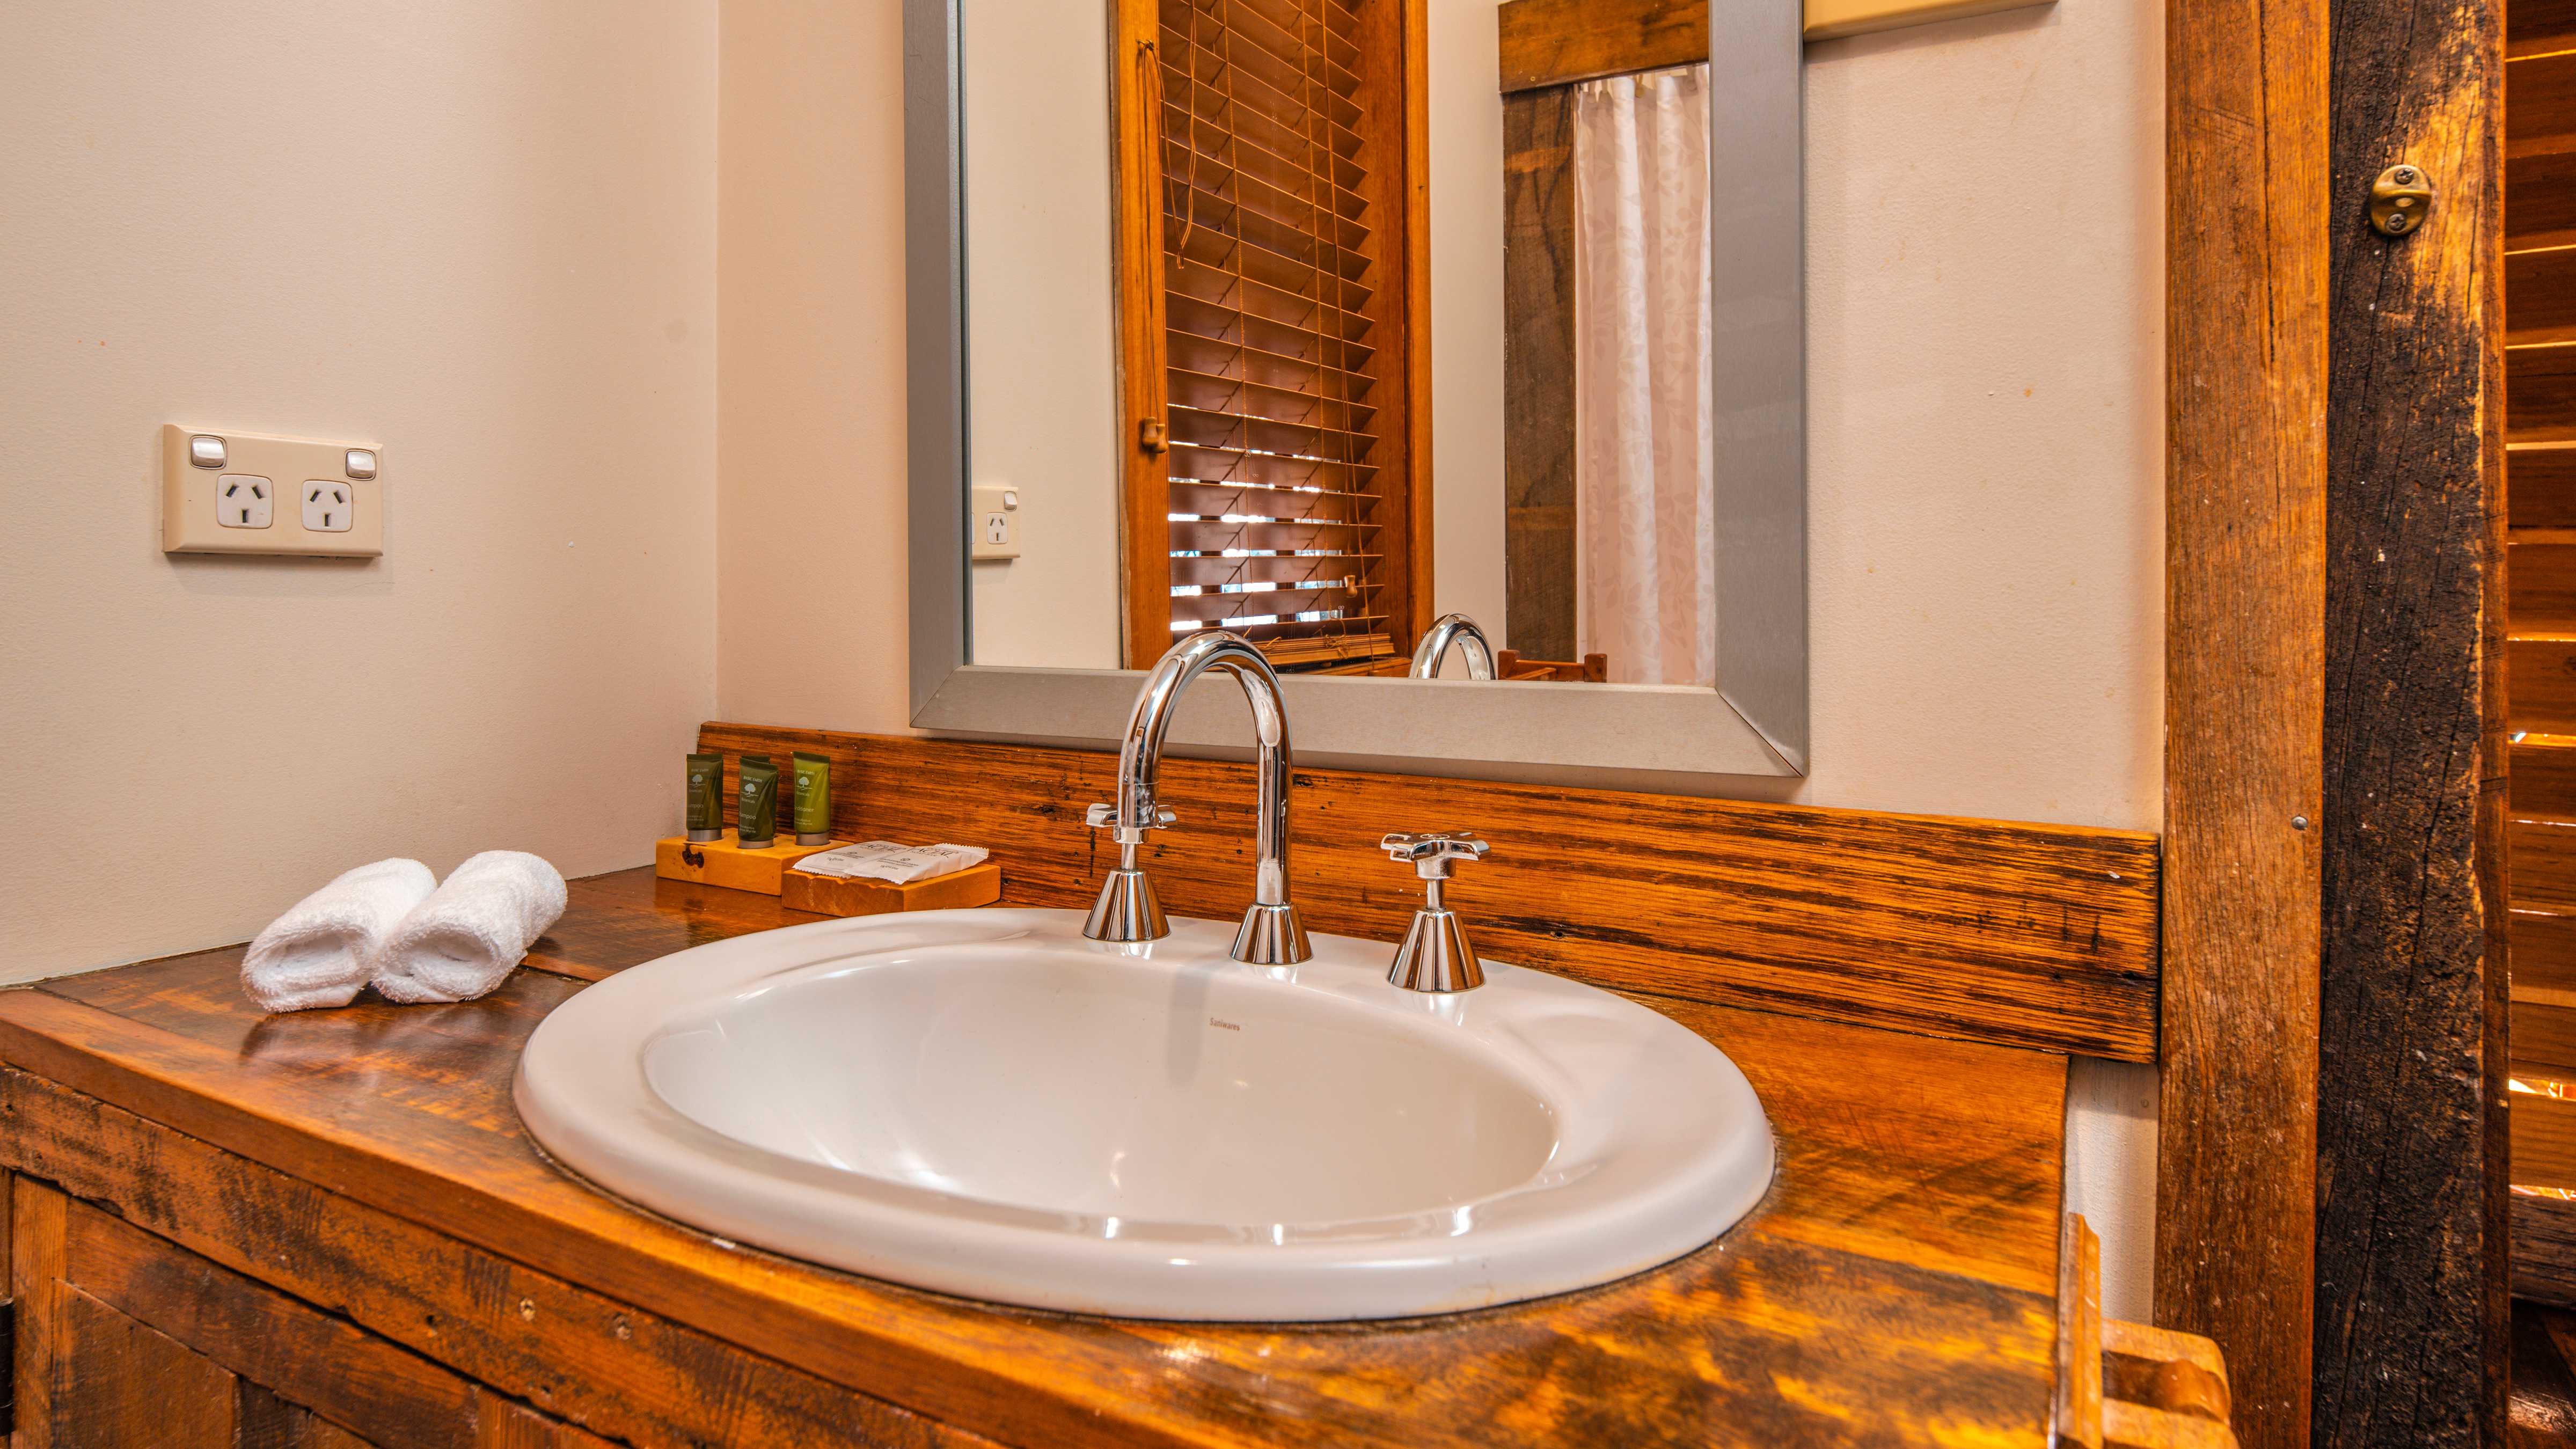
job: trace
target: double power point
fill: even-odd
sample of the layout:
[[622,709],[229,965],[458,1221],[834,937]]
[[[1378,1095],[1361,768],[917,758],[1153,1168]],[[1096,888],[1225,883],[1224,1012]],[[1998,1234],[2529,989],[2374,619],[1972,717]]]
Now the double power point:
[[382,554],[382,459],[376,446],[199,431],[164,425],[163,534],[164,552],[374,557]]

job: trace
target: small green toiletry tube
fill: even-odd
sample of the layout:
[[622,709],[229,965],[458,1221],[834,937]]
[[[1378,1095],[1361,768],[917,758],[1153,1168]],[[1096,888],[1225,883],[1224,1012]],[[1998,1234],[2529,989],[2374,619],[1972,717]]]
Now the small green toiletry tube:
[[722,759],[720,754],[691,753],[687,758],[686,839],[694,844],[719,841],[723,834],[721,823]]
[[738,840],[741,847],[747,849],[766,849],[774,845],[779,771],[767,756],[746,756],[742,758],[739,769]]
[[798,846],[822,846],[830,844],[829,766],[827,757],[797,751],[792,757],[794,774],[794,820]]

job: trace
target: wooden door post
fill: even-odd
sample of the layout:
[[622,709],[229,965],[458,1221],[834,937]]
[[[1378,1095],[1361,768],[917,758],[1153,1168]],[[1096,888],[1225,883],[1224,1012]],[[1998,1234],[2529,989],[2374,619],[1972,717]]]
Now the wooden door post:
[[[2499,1104],[2505,1093],[2502,678],[2502,265],[2497,131],[2502,117],[2503,21],[2497,0],[2340,0],[2333,13],[2328,447],[2324,921],[2318,1129],[2314,1445],[2449,1449],[2502,1443],[2507,1352],[2506,1205]],[[2436,195],[2429,220],[2389,237],[2368,219],[2373,181],[2397,165],[2420,169]]]
[[2321,0],[2173,0],[2167,10],[2167,486],[2166,853],[2156,1320],[2217,1341],[2236,1380],[2236,1427],[2246,1449],[2308,1449],[2314,1220],[2325,532],[2326,8]]

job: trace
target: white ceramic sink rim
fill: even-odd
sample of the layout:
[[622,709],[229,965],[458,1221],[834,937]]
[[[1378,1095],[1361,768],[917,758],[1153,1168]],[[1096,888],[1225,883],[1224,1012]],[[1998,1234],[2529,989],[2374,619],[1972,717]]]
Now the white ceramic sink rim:
[[[1400,1317],[1515,1301],[1610,1281],[1689,1253],[1737,1222],[1768,1189],[1772,1135],[1749,1083],[1725,1055],[1677,1023],[1610,993],[1497,962],[1478,991],[1430,997],[1385,984],[1385,944],[1317,935],[1315,960],[1293,968],[1249,968],[1227,960],[1231,924],[1175,920],[1172,936],[1139,948],[1084,941],[1069,910],[985,909],[821,922],[712,943],[639,966],[586,989],[542,1022],[522,1057],[514,1095],[531,1134],[566,1166],[608,1190],[708,1232],[830,1266],[965,1297],[1075,1312],[1227,1322]],[[1136,1184],[1089,1170],[1124,1122],[1160,1147],[1207,1121],[1261,1134],[1274,1122],[1308,1149],[1332,1130],[1332,1182],[1280,1168],[1259,1150],[1202,1172],[1195,1154],[1233,1151],[1235,1137],[1172,1146],[1160,1178]],[[897,1061],[907,1043],[958,1022],[999,1033],[1000,1059]],[[1091,1028],[1052,1034],[1033,999],[1047,992]],[[941,1112],[982,1092],[1007,1110],[943,1124]],[[1417,1100],[1470,1126],[1455,1132],[1403,1116]],[[1261,1212],[1294,1200],[1313,1212]],[[1377,1112],[1372,1089],[1400,1099]]]

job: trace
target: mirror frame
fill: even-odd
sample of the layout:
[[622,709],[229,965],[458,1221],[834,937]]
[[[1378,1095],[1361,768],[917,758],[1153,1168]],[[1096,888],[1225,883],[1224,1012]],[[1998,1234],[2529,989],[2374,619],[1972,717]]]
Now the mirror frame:
[[[1809,751],[1806,555],[1802,12],[1796,2],[1711,6],[1713,136],[1725,137],[1727,225],[1715,235],[1715,474],[1720,517],[1718,687],[1282,676],[1299,758],[1305,763],[1426,774],[1713,793],[1729,778],[1803,776]],[[971,663],[970,467],[965,276],[963,103],[960,0],[904,0],[911,724],[933,734],[1115,749],[1142,671],[982,666]],[[1249,719],[1230,691],[1194,690],[1169,738],[1190,753],[1223,753],[1250,745]]]

